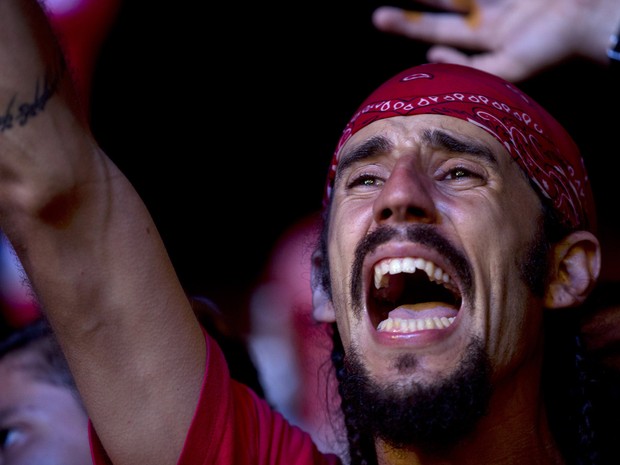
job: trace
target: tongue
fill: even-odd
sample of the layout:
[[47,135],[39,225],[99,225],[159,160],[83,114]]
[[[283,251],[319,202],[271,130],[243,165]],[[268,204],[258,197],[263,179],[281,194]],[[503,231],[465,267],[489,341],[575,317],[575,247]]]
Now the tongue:
[[421,304],[409,305],[403,305],[389,312],[389,317],[394,318],[413,319],[431,317],[455,317],[458,311],[452,307],[448,306],[443,302],[426,302]]

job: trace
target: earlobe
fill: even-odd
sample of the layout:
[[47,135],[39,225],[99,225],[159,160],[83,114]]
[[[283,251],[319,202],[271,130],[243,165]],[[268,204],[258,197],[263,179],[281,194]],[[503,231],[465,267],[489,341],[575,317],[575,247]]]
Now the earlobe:
[[331,323],[336,321],[335,312],[330,298],[322,280],[324,263],[322,254],[317,250],[312,254],[311,273],[312,301],[313,307],[313,316],[316,321],[320,322]]
[[600,274],[601,259],[600,244],[596,237],[588,231],[575,231],[554,246],[552,252],[553,256],[550,279],[545,295],[545,307],[550,308],[562,308],[578,306],[585,300],[593,288]]
[[313,313],[314,319],[319,322],[330,323],[336,322],[335,313],[333,306],[326,293],[322,288],[314,288],[312,293]]

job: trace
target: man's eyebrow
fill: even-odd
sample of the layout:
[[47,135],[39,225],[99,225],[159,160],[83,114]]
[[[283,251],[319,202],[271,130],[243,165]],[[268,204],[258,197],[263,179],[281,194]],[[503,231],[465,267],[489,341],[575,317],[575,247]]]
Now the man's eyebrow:
[[441,148],[443,148],[451,152],[471,154],[479,156],[485,159],[492,164],[497,164],[497,159],[493,151],[483,144],[469,138],[459,138],[444,131],[435,129],[433,130],[427,130],[423,132],[423,140],[425,140],[432,145]]
[[[429,129],[422,132],[422,139],[431,145],[437,147],[456,153],[472,154],[480,157],[493,164],[497,164],[497,159],[493,151],[486,146],[470,138],[460,138],[441,130],[435,129]],[[361,160],[371,158],[383,153],[388,152],[393,149],[393,143],[387,138],[381,135],[377,135],[370,138],[359,145],[354,147],[349,151],[342,152],[339,162],[335,180],[337,181],[343,171],[349,166]]]
[[384,136],[380,135],[377,135],[370,138],[359,145],[354,147],[349,151],[343,152],[340,158],[336,175],[336,181],[339,177],[341,172],[354,163],[358,161],[373,157],[381,153],[389,152],[393,147],[393,143]]
[[5,423],[10,417],[16,414],[20,411],[20,408],[16,406],[12,405],[0,409],[0,430],[3,430],[2,429],[1,425]]

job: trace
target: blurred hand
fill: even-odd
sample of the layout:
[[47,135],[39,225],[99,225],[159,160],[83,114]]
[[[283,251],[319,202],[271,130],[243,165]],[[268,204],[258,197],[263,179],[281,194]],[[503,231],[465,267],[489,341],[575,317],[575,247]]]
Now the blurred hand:
[[582,57],[601,64],[607,64],[606,50],[611,35],[615,33],[620,25],[620,1],[616,0],[426,0],[414,2],[425,7],[431,7],[434,11],[411,11],[387,6],[379,7],[373,14],[372,20],[377,29],[431,44],[426,58],[432,62],[448,62],[472,66],[497,75],[514,82],[526,79],[545,69],[573,58]]

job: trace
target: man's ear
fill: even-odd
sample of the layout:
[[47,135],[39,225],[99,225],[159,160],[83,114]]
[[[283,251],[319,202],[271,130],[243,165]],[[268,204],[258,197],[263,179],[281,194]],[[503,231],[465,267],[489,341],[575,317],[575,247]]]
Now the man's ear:
[[600,274],[601,260],[600,244],[597,238],[591,233],[587,231],[575,231],[570,234],[552,248],[553,257],[550,270],[550,280],[546,290],[544,299],[546,308],[562,308],[578,306],[585,300],[593,288]]
[[322,277],[323,273],[322,268],[324,265],[324,258],[322,254],[318,249],[312,254],[311,273],[312,303],[313,305],[313,316],[316,321],[320,322],[331,323],[336,321],[335,312],[330,298],[327,291],[324,287]]

